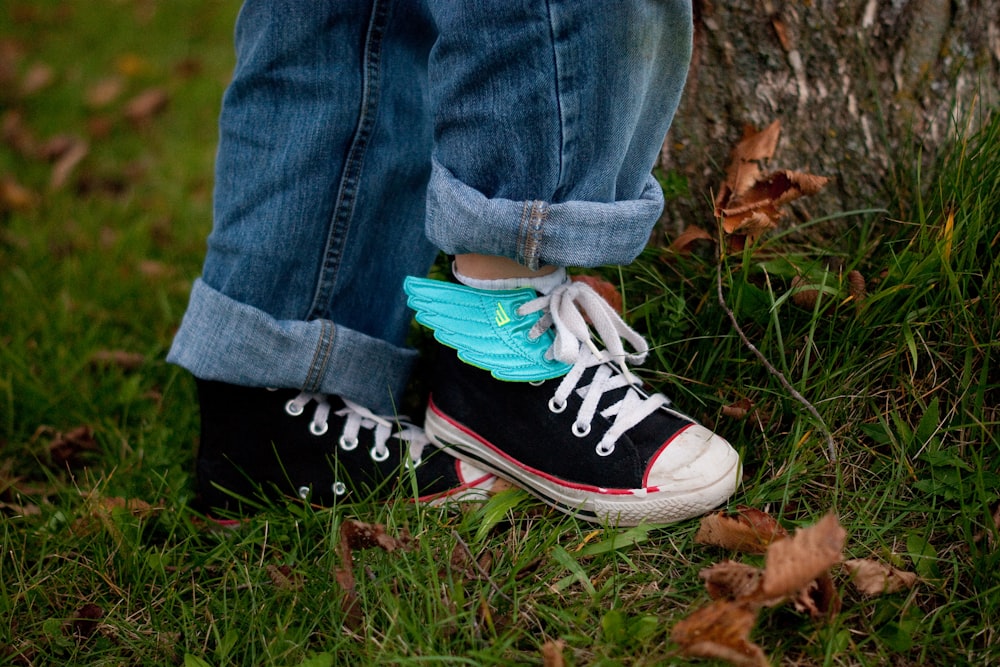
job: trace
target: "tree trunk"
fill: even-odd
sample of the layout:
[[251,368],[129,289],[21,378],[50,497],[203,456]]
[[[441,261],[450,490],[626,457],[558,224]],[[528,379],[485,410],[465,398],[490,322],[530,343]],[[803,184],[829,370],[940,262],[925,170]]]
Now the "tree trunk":
[[747,123],[759,129],[780,118],[782,136],[770,166],[811,172],[832,178],[822,193],[803,202],[813,217],[885,203],[885,187],[897,162],[927,161],[960,130],[975,129],[1000,100],[1000,0],[806,0],[802,2],[695,0],[695,41],[693,61],[684,98],[661,154],[661,168],[685,177],[688,193],[667,202],[665,232],[671,236],[691,222],[711,227],[713,223],[711,196],[718,188],[729,153]]

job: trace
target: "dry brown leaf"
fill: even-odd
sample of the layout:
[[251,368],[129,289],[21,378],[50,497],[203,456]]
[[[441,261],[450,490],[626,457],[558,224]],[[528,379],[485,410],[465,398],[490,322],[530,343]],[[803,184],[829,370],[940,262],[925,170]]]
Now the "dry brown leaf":
[[749,126],[745,128],[743,137],[731,152],[725,178],[715,199],[715,214],[727,236],[726,243],[731,252],[742,250],[747,242],[754,242],[759,236],[776,227],[784,213],[782,206],[800,197],[816,193],[828,182],[827,178],[797,171],[779,170],[766,175],[760,165],[772,157],[780,134],[780,122],[776,121],[759,132]]
[[36,196],[31,190],[23,186],[15,180],[12,176],[6,175],[0,177],[0,211],[26,210],[32,207],[36,200]]
[[140,353],[130,352],[123,350],[98,350],[93,353],[90,358],[90,363],[99,366],[114,366],[127,371],[131,371],[136,370],[141,367],[146,363],[146,356]]
[[10,512],[16,516],[20,516],[24,517],[29,516],[39,516],[41,513],[41,509],[38,505],[31,503],[25,503],[21,504],[4,502],[0,501],[0,510],[5,510]]
[[107,497],[101,497],[96,500],[94,508],[94,512],[100,512],[125,511],[133,516],[142,519],[148,519],[164,509],[161,505],[153,505],[147,502],[137,498]]
[[79,164],[89,154],[89,144],[81,138],[75,138],[66,149],[58,157],[54,163],[50,177],[49,187],[51,191],[57,191],[63,188],[69,180],[73,172]]
[[752,598],[756,597],[759,591],[763,575],[763,571],[759,568],[742,563],[728,560],[703,569],[699,573],[699,577],[705,581],[708,593],[714,599],[728,599],[732,600]]
[[43,63],[37,63],[30,66],[24,75],[21,85],[21,93],[26,96],[33,95],[43,90],[51,85],[55,79],[55,70],[50,66]]
[[769,159],[773,156],[780,134],[781,125],[780,120],[776,120],[760,132],[748,125],[744,127],[743,136],[731,152],[725,180],[717,198],[717,206],[721,207],[729,199],[741,196],[758,181],[761,173],[760,163]]
[[352,568],[341,568],[336,570],[335,575],[336,582],[343,592],[343,597],[341,601],[341,608],[345,615],[344,625],[351,629],[356,630],[363,626],[364,616],[356,590],[356,585]]
[[823,573],[797,592],[791,599],[794,608],[801,613],[807,613],[815,620],[826,618],[831,618],[839,612],[841,604],[840,597],[828,571]]
[[871,559],[852,559],[844,562],[843,564],[850,574],[852,583],[857,590],[868,596],[877,596],[883,594],[889,594],[908,589],[914,586],[918,578],[915,573],[900,570],[887,564]]
[[743,419],[752,410],[754,405],[752,401],[744,397],[722,408],[722,414],[727,417],[735,419]]
[[124,90],[125,86],[124,80],[119,76],[108,76],[96,82],[87,89],[85,97],[86,104],[93,109],[97,109],[105,107],[111,104],[121,95]]
[[782,19],[776,15],[771,18],[772,27],[774,28],[777,37],[784,51],[787,53],[793,48],[791,40],[788,34],[786,25]]
[[404,528],[399,538],[388,534],[384,525],[380,524],[374,524],[351,520],[345,520],[341,526],[341,539],[348,550],[357,550],[378,547],[388,552],[392,552],[398,549],[407,550],[412,547],[412,539]]
[[35,157],[37,153],[38,142],[34,135],[25,122],[22,113],[16,110],[9,110],[3,115],[2,130],[3,141],[15,152],[25,157]]
[[686,656],[725,660],[737,666],[760,667],[769,663],[762,649],[749,640],[749,634],[756,620],[757,610],[746,602],[717,600],[707,606],[700,609],[676,624],[671,633],[671,639],[682,647],[681,653]]
[[787,537],[787,531],[765,512],[745,506],[738,506],[736,516],[730,516],[720,512],[703,517],[695,539],[697,543],[716,546],[735,551],[763,554],[773,542]]
[[149,70],[150,66],[146,59],[139,55],[134,53],[125,53],[118,56],[115,61],[115,69],[122,75],[129,78],[137,76]]
[[589,286],[609,304],[615,311],[621,313],[623,306],[623,302],[621,294],[618,288],[608,281],[598,276],[581,274],[572,276],[571,281],[583,283]]
[[342,567],[336,570],[335,578],[343,593],[341,605],[345,615],[344,625],[355,630],[363,626],[364,616],[356,590],[356,582],[353,570],[353,550],[378,547],[388,552],[411,549],[413,540],[407,531],[403,530],[399,539],[388,534],[384,525],[367,523],[348,519],[343,521],[340,528],[340,539],[338,550]]
[[304,578],[299,574],[293,571],[291,567],[286,564],[278,566],[272,564],[268,564],[265,569],[269,577],[276,588],[280,590],[298,591],[303,589],[304,585]]
[[89,426],[83,425],[66,432],[56,432],[54,437],[48,445],[48,449],[52,463],[59,468],[66,466],[73,467],[80,466],[87,454],[98,450],[99,446]]
[[549,640],[544,643],[540,649],[543,661],[543,667],[564,667],[565,663],[563,652],[565,647],[565,640]]
[[149,519],[164,509],[162,505],[152,505],[140,499],[116,497],[104,497],[91,494],[86,497],[86,514],[75,520],[71,526],[72,532],[79,536],[85,536],[93,534],[103,528],[116,537],[120,536],[120,531],[112,517],[117,512],[124,512],[142,520]]
[[124,114],[129,121],[135,124],[143,124],[162,112],[168,105],[170,98],[166,90],[159,88],[150,88],[130,99],[125,105]]
[[762,594],[768,598],[792,596],[841,560],[847,532],[840,526],[835,514],[826,514],[817,524],[799,529],[792,537],[774,542],[767,550],[764,577],[761,589]]
[[701,227],[696,225],[690,225],[670,243],[670,247],[672,251],[680,253],[688,253],[696,242],[715,242],[714,237],[707,231]]
[[98,605],[91,603],[86,603],[74,612],[73,616],[66,624],[64,628],[67,633],[72,635],[79,641],[84,641],[90,638],[98,628],[99,622],[105,615],[104,610]]

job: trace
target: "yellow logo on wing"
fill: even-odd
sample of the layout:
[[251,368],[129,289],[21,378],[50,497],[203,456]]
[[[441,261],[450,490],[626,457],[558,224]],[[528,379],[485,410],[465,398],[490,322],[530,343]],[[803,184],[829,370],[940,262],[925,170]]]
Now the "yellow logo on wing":
[[511,320],[509,316],[500,302],[497,302],[496,306],[495,315],[495,321],[498,327],[502,327],[511,322]]

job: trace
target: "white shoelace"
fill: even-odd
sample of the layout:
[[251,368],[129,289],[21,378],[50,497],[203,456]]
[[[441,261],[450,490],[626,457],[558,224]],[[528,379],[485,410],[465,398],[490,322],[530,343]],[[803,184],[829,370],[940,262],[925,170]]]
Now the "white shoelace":
[[[351,451],[357,448],[361,429],[373,430],[374,443],[369,453],[372,459],[377,462],[385,461],[390,454],[387,444],[390,437],[409,443],[409,452],[410,464],[414,466],[419,465],[424,448],[430,442],[423,430],[404,421],[407,417],[401,416],[399,420],[377,415],[366,408],[346,399],[341,399],[346,407],[334,412],[336,416],[347,417],[338,444],[345,451]],[[293,416],[301,415],[309,403],[313,401],[317,403],[309,428],[312,435],[321,436],[327,432],[329,427],[328,423],[331,407],[326,394],[311,392],[301,392],[286,404],[286,412]]]
[[[617,389],[628,388],[622,399],[602,410],[601,416],[614,422],[595,448],[600,457],[612,454],[619,438],[658,409],[669,405],[670,401],[661,393],[647,395],[642,389],[642,382],[629,371],[627,364],[641,364],[647,356],[648,345],[641,335],[625,323],[608,302],[587,285],[580,282],[568,282],[525,304],[518,311],[521,316],[540,311],[544,314],[528,334],[535,339],[551,327],[555,329],[555,339],[548,352],[552,358],[572,366],[549,401],[549,410],[560,413],[566,408],[568,396],[575,391],[583,399],[572,428],[574,435],[582,438],[589,434],[594,416],[604,394]],[[598,365],[589,385],[577,387],[585,371]],[[606,347],[601,351],[594,342],[591,327]],[[634,352],[626,352],[623,341],[628,343]]]

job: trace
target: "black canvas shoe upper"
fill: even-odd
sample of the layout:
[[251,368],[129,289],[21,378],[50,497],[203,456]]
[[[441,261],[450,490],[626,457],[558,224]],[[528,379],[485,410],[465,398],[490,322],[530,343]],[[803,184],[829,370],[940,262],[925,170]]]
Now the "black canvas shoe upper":
[[532,383],[520,383],[497,380],[488,372],[462,362],[453,350],[439,345],[429,411],[478,436],[486,446],[492,446],[523,465],[571,483],[606,489],[638,489],[645,487],[648,464],[673,436],[693,422],[656,404],[654,411],[607,447],[601,442],[614,425],[614,418],[603,416],[602,412],[624,400],[649,400],[641,388],[630,385],[604,393],[595,407],[595,414],[586,427],[579,417],[589,386],[597,373],[608,374],[609,368],[599,364],[586,369],[565,400],[558,400],[557,391],[564,378]]
[[389,420],[337,397],[286,390],[241,387],[220,382],[197,380],[201,413],[201,439],[196,462],[196,486],[202,509],[244,510],[242,498],[252,501],[290,497],[325,506],[371,497],[384,498],[394,491],[398,480],[407,481],[401,474],[402,465],[413,467],[419,498],[428,500],[450,494],[480,490],[491,476],[430,447],[421,429],[402,420]]

